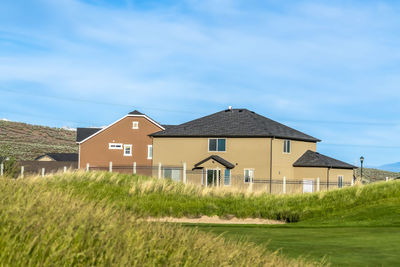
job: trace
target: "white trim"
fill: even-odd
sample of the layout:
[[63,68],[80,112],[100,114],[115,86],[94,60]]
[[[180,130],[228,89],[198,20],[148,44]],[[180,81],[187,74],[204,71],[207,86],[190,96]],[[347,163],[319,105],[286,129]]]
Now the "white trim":
[[[148,146],[147,155],[147,159],[149,159],[149,160],[153,158],[153,145],[148,145],[147,148]],[[150,150],[150,149],[151,147],[151,158],[150,155],[149,156],[150,152],[149,154]]]
[[139,129],[139,121],[132,121],[132,129]]
[[[338,175],[338,181],[337,182],[338,188],[343,188],[344,184],[344,176],[342,175]],[[341,187],[339,187],[339,178],[341,178]]]
[[[132,144],[126,144],[123,146],[124,156],[132,156],[133,152],[132,149]],[[130,152],[128,155],[126,152],[126,148],[130,148]]]
[[[208,187],[208,170],[212,170],[217,172],[217,176],[218,176],[218,171],[219,173],[219,177],[220,175],[219,180],[220,180],[223,179],[221,177],[221,169],[217,167],[215,168],[206,168],[206,176],[205,174],[206,182],[206,187]],[[220,181],[219,182],[219,184],[218,186],[218,181],[213,180],[216,182],[216,185],[217,183],[216,187],[220,187]],[[218,179],[218,177],[216,177],[214,178]]]
[[[222,153],[227,151],[227,138],[208,138],[208,145],[207,149],[208,147],[208,152],[222,152]],[[225,139],[225,150],[223,151],[217,151],[219,150],[214,151],[210,151],[209,148],[210,148],[209,145],[211,139],[213,139],[217,140],[216,148],[218,149],[218,139]]]
[[243,169],[243,173],[244,175],[243,180],[245,184],[250,183],[250,181],[246,182],[245,178],[245,174],[246,170],[252,171],[252,174],[253,176],[249,178],[253,181],[254,181],[254,177],[255,169],[253,168],[245,168]]
[[[231,169],[226,168],[224,169],[223,170],[223,175],[224,173],[223,178],[223,185],[226,186],[231,186],[231,180],[232,176]],[[228,170],[229,172],[229,184],[225,184],[225,171]]]
[[79,143],[78,148],[78,169],[80,169],[80,161],[81,147]]
[[[283,144],[283,154],[291,154],[292,148],[292,141],[289,139],[284,139]],[[289,152],[285,152],[285,142],[289,142]]]
[[121,143],[109,143],[108,145],[108,149],[111,150],[122,150],[123,148],[123,144]]
[[119,119],[113,123],[103,128],[85,139],[79,142],[76,143],[81,144],[91,138],[104,131],[122,120],[128,117],[142,117],[146,119],[154,124],[158,127],[163,130],[165,130],[165,128],[161,126],[161,125],[154,121],[152,119],[145,115],[137,115],[129,114]]

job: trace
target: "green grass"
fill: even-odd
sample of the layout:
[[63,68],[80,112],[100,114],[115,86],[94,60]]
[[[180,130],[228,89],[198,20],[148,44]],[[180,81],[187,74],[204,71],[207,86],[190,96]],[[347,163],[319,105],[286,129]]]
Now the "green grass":
[[250,241],[260,246],[268,247],[269,249],[276,250],[280,249],[283,255],[295,258],[301,256],[307,256],[312,259],[320,259],[325,256],[327,261],[335,266],[394,266],[400,264],[400,257],[398,245],[400,242],[400,228],[396,227],[343,227],[339,226],[333,227],[297,227],[273,226],[275,227],[255,226],[242,226],[224,225],[220,226],[212,225],[196,225],[195,227],[204,231],[219,234],[230,240],[235,240]]
[[[162,217],[167,216],[180,217],[184,216],[195,217],[203,215],[224,217],[233,215],[240,218],[250,217],[283,220],[290,222],[317,220],[333,215],[338,216],[346,216],[345,211],[351,209],[363,208],[367,205],[379,204],[383,201],[384,205],[392,203],[398,204],[400,197],[400,181],[395,181],[364,186],[356,186],[327,192],[304,195],[280,196],[265,194],[250,194],[220,190],[210,190],[192,185],[185,185],[164,179],[160,180],[128,175],[103,173],[78,173],[70,175],[67,179],[60,175],[47,180],[47,186],[52,186],[84,198],[97,201],[102,200],[113,204],[124,210],[129,210],[140,216]],[[344,221],[351,221],[352,215]],[[399,220],[394,217],[395,222],[399,225]]]
[[[101,201],[88,201],[68,192],[48,187],[44,178],[22,180],[0,179],[0,266],[246,266],[305,266],[320,265],[300,260],[290,260],[269,251],[262,247],[255,247],[249,243],[225,240],[221,237],[191,229],[165,223],[153,223],[138,220],[134,213],[118,209],[109,202]],[[96,190],[87,186],[86,191]]]
[[[236,246],[243,244],[243,248],[248,252],[261,249],[272,251],[280,249],[284,255],[298,262],[298,257],[307,257],[312,261],[321,261],[324,257],[334,265],[381,265],[388,266],[400,263],[400,258],[397,247],[400,242],[400,181],[383,182],[364,186],[357,186],[328,192],[303,195],[279,196],[264,194],[251,194],[215,189],[206,189],[192,185],[185,185],[167,180],[104,172],[76,172],[65,175],[61,174],[50,177],[33,179],[44,192],[56,192],[62,196],[66,196],[80,203],[91,203],[102,209],[112,210],[117,218],[120,214],[128,214],[136,218],[149,216],[158,217],[170,216],[175,217],[197,217],[202,215],[226,217],[233,215],[237,217],[256,217],[274,219],[283,219],[297,222],[283,225],[260,226],[252,225],[185,225],[187,230],[195,230],[193,226],[205,232],[217,233]],[[177,226],[170,224],[171,229],[181,229]],[[167,240],[177,245],[174,240]],[[65,205],[58,205],[65,209]],[[193,243],[187,244],[193,247]]]

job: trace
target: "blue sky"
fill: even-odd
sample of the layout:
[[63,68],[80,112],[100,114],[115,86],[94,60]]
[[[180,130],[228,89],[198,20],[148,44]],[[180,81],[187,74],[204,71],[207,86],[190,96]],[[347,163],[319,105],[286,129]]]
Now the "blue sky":
[[394,2],[362,1],[236,1],[222,0],[153,1],[37,0],[33,1],[3,0],[0,7],[0,118],[44,125],[78,127],[107,125],[133,109],[138,109],[158,121],[168,124],[177,124],[224,109],[230,105],[237,108],[247,108],[324,140],[317,145],[320,152],[354,164],[361,155],[365,156],[367,165],[373,166],[400,161],[400,122],[398,109],[400,97],[400,34],[400,5]]

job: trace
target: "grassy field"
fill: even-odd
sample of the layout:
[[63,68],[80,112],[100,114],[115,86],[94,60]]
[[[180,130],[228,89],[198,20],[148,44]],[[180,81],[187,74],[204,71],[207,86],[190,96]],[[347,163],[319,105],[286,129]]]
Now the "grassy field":
[[0,156],[8,156],[14,157],[18,160],[33,160],[38,156],[47,153],[56,152],[77,153],[78,149],[75,143],[76,136],[76,132],[62,129],[60,128],[54,128],[42,126],[37,126],[23,123],[6,121],[0,121]]
[[[83,216],[78,222],[72,221],[72,225],[78,225],[86,220],[91,223],[81,226],[88,231],[87,226],[93,235],[97,237],[97,231],[103,233],[101,226],[105,222],[118,228],[129,230],[123,222],[127,221],[139,229],[146,228],[155,235],[145,235],[143,245],[153,239],[156,244],[160,234],[157,224],[138,224],[136,219],[148,216],[159,217],[169,216],[178,217],[182,216],[193,217],[204,215],[226,217],[256,217],[274,219],[281,219],[297,222],[283,225],[260,226],[254,225],[187,225],[182,226],[170,224],[165,227],[173,231],[161,235],[167,242],[179,247],[182,242],[186,246],[202,248],[194,239],[208,238],[220,246],[224,242],[230,245],[223,245],[234,251],[242,246],[243,255],[235,251],[237,257],[246,257],[247,252],[251,259],[245,259],[241,264],[253,265],[249,260],[267,265],[272,262],[263,262],[258,253],[264,254],[279,264],[287,263],[288,259],[281,257],[273,258],[269,251],[281,250],[283,255],[294,260],[288,265],[299,264],[299,257],[307,257],[308,261],[319,262],[325,257],[328,262],[334,265],[394,265],[400,262],[400,257],[397,248],[400,241],[400,181],[381,183],[307,195],[277,196],[262,194],[255,195],[223,190],[204,188],[145,177],[97,172],[78,172],[66,175],[57,175],[46,178],[3,182],[5,194],[1,195],[1,225],[8,223],[10,228],[0,228],[8,233],[29,232],[19,239],[30,245],[38,234],[29,230],[38,228],[42,231],[53,233],[63,241],[57,244],[63,248],[66,237],[52,225],[61,225],[68,228],[70,221],[64,221],[63,211],[79,214]],[[193,265],[211,262],[201,258],[210,252],[216,264],[241,265],[238,259],[219,258],[212,253],[212,249],[197,252],[188,247],[182,253],[191,259],[188,255],[195,253]],[[50,221],[44,226],[52,230],[43,230],[40,224],[32,226],[30,218],[38,214],[37,220]],[[106,233],[117,236],[135,236],[137,233],[121,233],[113,228]],[[0,252],[15,250],[15,247],[8,248],[10,241],[0,244]],[[39,250],[55,241],[50,237],[36,246]],[[168,258],[169,253],[175,253],[171,247],[161,263],[170,263],[177,258]],[[90,237],[85,235],[80,237],[79,245],[89,249],[85,239]],[[91,264],[100,249],[83,262]],[[124,261],[117,262],[117,265],[134,260],[125,258],[116,252]],[[17,193],[30,186],[33,193]],[[119,246],[115,242],[107,257],[114,257],[112,250]],[[0,240],[11,240],[14,236],[4,237],[0,236]],[[25,254],[29,245],[21,245]],[[111,236],[101,236],[99,243]],[[179,262],[187,262],[188,258],[183,257]],[[58,211],[52,210],[54,206],[60,207]],[[210,236],[210,232],[222,237]],[[120,237],[122,244],[128,241]],[[43,200],[47,194],[51,199]],[[40,200],[40,204],[29,204]],[[45,259],[53,253],[47,252]],[[20,231],[21,220],[24,230]],[[155,263],[147,259],[149,265]],[[53,250],[59,251],[55,244]],[[56,258],[52,262],[65,258]],[[184,241],[176,241],[174,236],[179,239]],[[102,218],[102,210],[106,217]],[[30,213],[25,211],[35,209]],[[99,217],[91,215],[98,213]],[[57,203],[59,196],[61,203]],[[34,210],[39,207],[41,211]],[[219,251],[223,254],[229,252]],[[123,246],[123,250],[129,247]]]
[[[48,185],[48,179],[39,178],[22,180],[0,179],[0,261],[2,266],[173,266],[303,266],[321,265],[298,259],[287,259],[262,247],[255,247],[251,244],[237,241],[227,241],[221,237],[176,225],[165,223],[152,223],[137,219],[135,213],[117,207],[109,201],[93,200],[88,201],[82,193],[79,198],[76,194]],[[93,192],[97,188],[90,188],[97,182],[92,182],[85,190]],[[68,175],[63,178],[68,180]]]
[[371,204],[381,201],[398,200],[400,196],[400,182],[379,183],[372,185],[360,187],[356,186],[334,191],[303,195],[291,195],[284,196],[264,194],[249,194],[218,189],[206,189],[198,186],[181,184],[164,179],[160,180],[149,178],[121,174],[99,173],[82,173],[71,174],[68,179],[64,179],[63,175],[55,176],[48,180],[47,184],[90,200],[99,201],[106,201],[125,210],[129,210],[140,216],[149,216],[158,217],[167,216],[180,217],[184,216],[193,217],[198,217],[202,215],[226,217],[233,216],[243,218],[249,217],[282,220],[293,222],[309,220],[317,220],[345,210],[363,208],[367,202]]

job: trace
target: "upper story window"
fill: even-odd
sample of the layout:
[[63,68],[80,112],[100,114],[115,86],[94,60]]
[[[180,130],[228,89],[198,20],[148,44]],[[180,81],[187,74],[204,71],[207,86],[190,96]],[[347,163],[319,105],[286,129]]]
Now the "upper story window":
[[121,150],[122,148],[122,144],[120,143],[109,143],[109,149],[117,149]]
[[148,145],[148,154],[147,159],[152,159],[153,153],[153,149],[152,145]]
[[218,151],[222,152],[226,151],[226,139],[209,139],[209,151]]
[[124,156],[132,156],[132,145],[124,145]]
[[284,140],[283,152],[286,153],[291,153],[291,141],[289,140]]
[[132,129],[139,129],[139,122],[137,121],[133,121],[132,124]]

